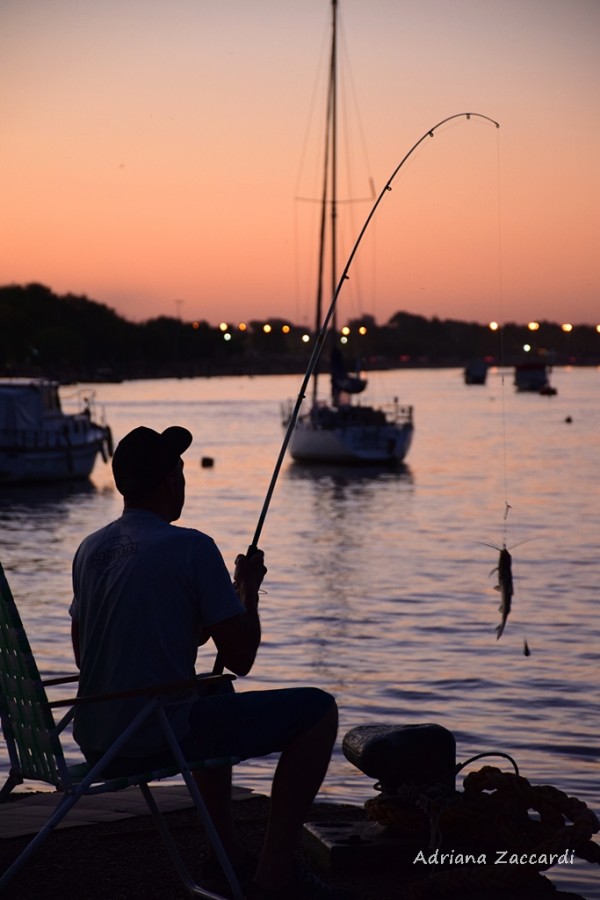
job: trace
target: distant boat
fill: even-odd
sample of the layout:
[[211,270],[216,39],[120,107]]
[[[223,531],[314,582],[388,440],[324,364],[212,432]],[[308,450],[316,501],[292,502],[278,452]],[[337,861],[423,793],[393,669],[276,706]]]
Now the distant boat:
[[57,382],[45,379],[1,379],[0,384],[0,485],[34,482],[48,482],[88,478],[100,453],[106,461],[112,453],[112,438],[109,426],[93,421],[93,395],[80,399],[78,412],[66,413],[62,410]]
[[483,385],[486,383],[488,368],[488,364],[483,360],[472,360],[464,367],[464,380],[466,385]]
[[543,362],[526,362],[515,365],[514,384],[518,392],[533,392],[549,396],[557,394],[557,389],[550,384],[549,377],[549,369]]
[[[367,381],[359,375],[347,374],[339,348],[335,345],[331,353],[331,397],[329,401],[319,401],[317,392],[318,372],[314,373],[311,408],[299,416],[290,441],[290,453],[293,459],[304,462],[321,462],[347,464],[394,464],[403,461],[410,447],[414,431],[412,406],[400,406],[396,399],[390,408],[377,408],[352,401],[367,388]],[[337,0],[332,0],[332,31],[328,86],[325,144],[325,158],[321,212],[319,267],[316,308],[316,333],[320,332],[322,325],[322,303],[324,276],[325,241],[328,236],[331,255],[330,273],[333,297],[339,273],[336,261],[337,248],[336,231],[337,203]],[[291,405],[284,410],[283,425],[288,426],[291,414]],[[329,336],[329,342],[338,340],[334,326]]]

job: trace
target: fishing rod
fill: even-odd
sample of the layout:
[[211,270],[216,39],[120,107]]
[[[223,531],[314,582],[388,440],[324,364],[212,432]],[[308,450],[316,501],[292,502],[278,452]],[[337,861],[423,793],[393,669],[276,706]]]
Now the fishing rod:
[[[247,553],[249,557],[258,551],[258,544],[287,449],[300,412],[301,405],[306,396],[306,391],[324,345],[342,286],[348,278],[348,272],[367,229],[386,193],[392,190],[392,183],[403,166],[420,145],[429,137],[433,137],[436,131],[451,120],[462,118],[469,120],[473,117],[485,119],[499,128],[500,124],[488,116],[477,113],[459,113],[445,118],[423,134],[404,156],[384,185],[369,213],[354,244],[340,277],[328,310],[319,331],[301,386],[288,422],[280,450],[266,494],[253,537]],[[218,655],[212,672],[217,673],[222,672],[223,668]]]
[[307,387],[321,353],[343,284],[348,278],[348,272],[364,235],[379,206],[387,192],[392,190],[391,186],[398,173],[416,149],[429,137],[433,137],[436,130],[451,120],[464,117],[468,120],[472,117],[482,118],[492,123],[499,129],[499,123],[487,116],[476,113],[462,113],[447,117],[423,134],[406,154],[390,176],[377,198],[355,242],[341,275],[331,303],[320,330],[292,412],[290,416],[282,444],[249,550],[257,550],[258,543],[291,436],[296,424]]

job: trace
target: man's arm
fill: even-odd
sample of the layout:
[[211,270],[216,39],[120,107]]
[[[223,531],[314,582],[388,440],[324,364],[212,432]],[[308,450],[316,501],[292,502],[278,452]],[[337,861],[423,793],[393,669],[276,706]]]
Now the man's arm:
[[224,667],[238,675],[246,675],[252,669],[261,638],[261,630],[258,612],[258,603],[259,589],[267,570],[264,564],[264,557],[261,551],[257,550],[251,556],[237,555],[234,577],[234,586],[245,608],[245,613],[225,620],[211,628],[211,634]]
[[210,632],[224,667],[236,674],[242,676],[246,675],[252,668],[260,642],[261,634],[260,623],[257,610],[248,610],[242,614],[231,617],[211,627]]

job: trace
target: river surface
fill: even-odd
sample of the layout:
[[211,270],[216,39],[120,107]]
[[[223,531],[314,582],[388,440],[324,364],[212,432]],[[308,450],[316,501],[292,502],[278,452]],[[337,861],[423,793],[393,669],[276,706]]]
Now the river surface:
[[[397,471],[307,467],[285,460],[260,540],[269,569],[261,601],[264,641],[253,673],[237,683],[240,690],[299,684],[319,685],[335,694],[340,708],[340,738],[355,725],[437,722],[454,732],[459,762],[481,752],[508,752],[531,782],[552,784],[600,811],[599,770],[600,667],[599,548],[600,370],[559,368],[551,374],[558,396],[516,394],[510,374],[491,369],[486,386],[464,386],[460,370],[410,370],[372,374],[371,399],[414,404],[416,432],[405,467]],[[131,382],[93,386],[116,439],[141,423],[161,430],[174,423],[188,427],[196,438],[186,456],[187,502],[180,524],[201,528],[215,538],[229,564],[251,541],[282,439],[280,403],[296,396],[301,382],[297,375]],[[0,494],[1,558],[41,669],[46,673],[73,671],[69,634],[70,563],[81,537],[119,515],[122,501],[113,486],[109,467],[99,459],[88,483],[77,487],[1,489]],[[373,782],[346,761],[338,744],[320,797],[327,800],[360,803],[374,795]],[[495,590],[498,550],[504,541],[512,552],[515,594],[505,633],[496,640],[499,596]],[[598,899],[597,868],[585,864],[558,871],[555,880]],[[268,793],[274,762],[265,758],[236,768],[238,782]],[[213,654],[208,646],[201,649],[200,669],[211,669]],[[6,752],[1,747],[0,769],[7,770]],[[77,756],[75,746],[67,739],[68,755]],[[212,467],[201,466],[203,456],[215,461]],[[71,389],[63,388],[64,406]]]

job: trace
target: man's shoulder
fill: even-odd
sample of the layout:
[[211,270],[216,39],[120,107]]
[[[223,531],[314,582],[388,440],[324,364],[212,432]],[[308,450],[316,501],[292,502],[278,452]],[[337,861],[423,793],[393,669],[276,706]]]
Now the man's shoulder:
[[139,552],[154,553],[159,545],[162,555],[166,554],[180,557],[198,556],[211,557],[218,552],[214,539],[198,529],[171,524],[156,516],[135,517],[125,514],[91,533],[81,541],[75,556],[76,560],[95,558],[100,554],[104,557],[108,553],[122,557],[130,554],[124,553],[127,547],[135,556]]
[[80,550],[85,547],[101,542],[106,539],[107,535],[113,530],[117,520],[108,523],[84,537],[80,543],[79,548]]
[[188,543],[197,547],[203,547],[210,549],[216,547],[214,539],[209,535],[195,528],[177,525],[171,523],[166,526],[169,537],[177,543]]

